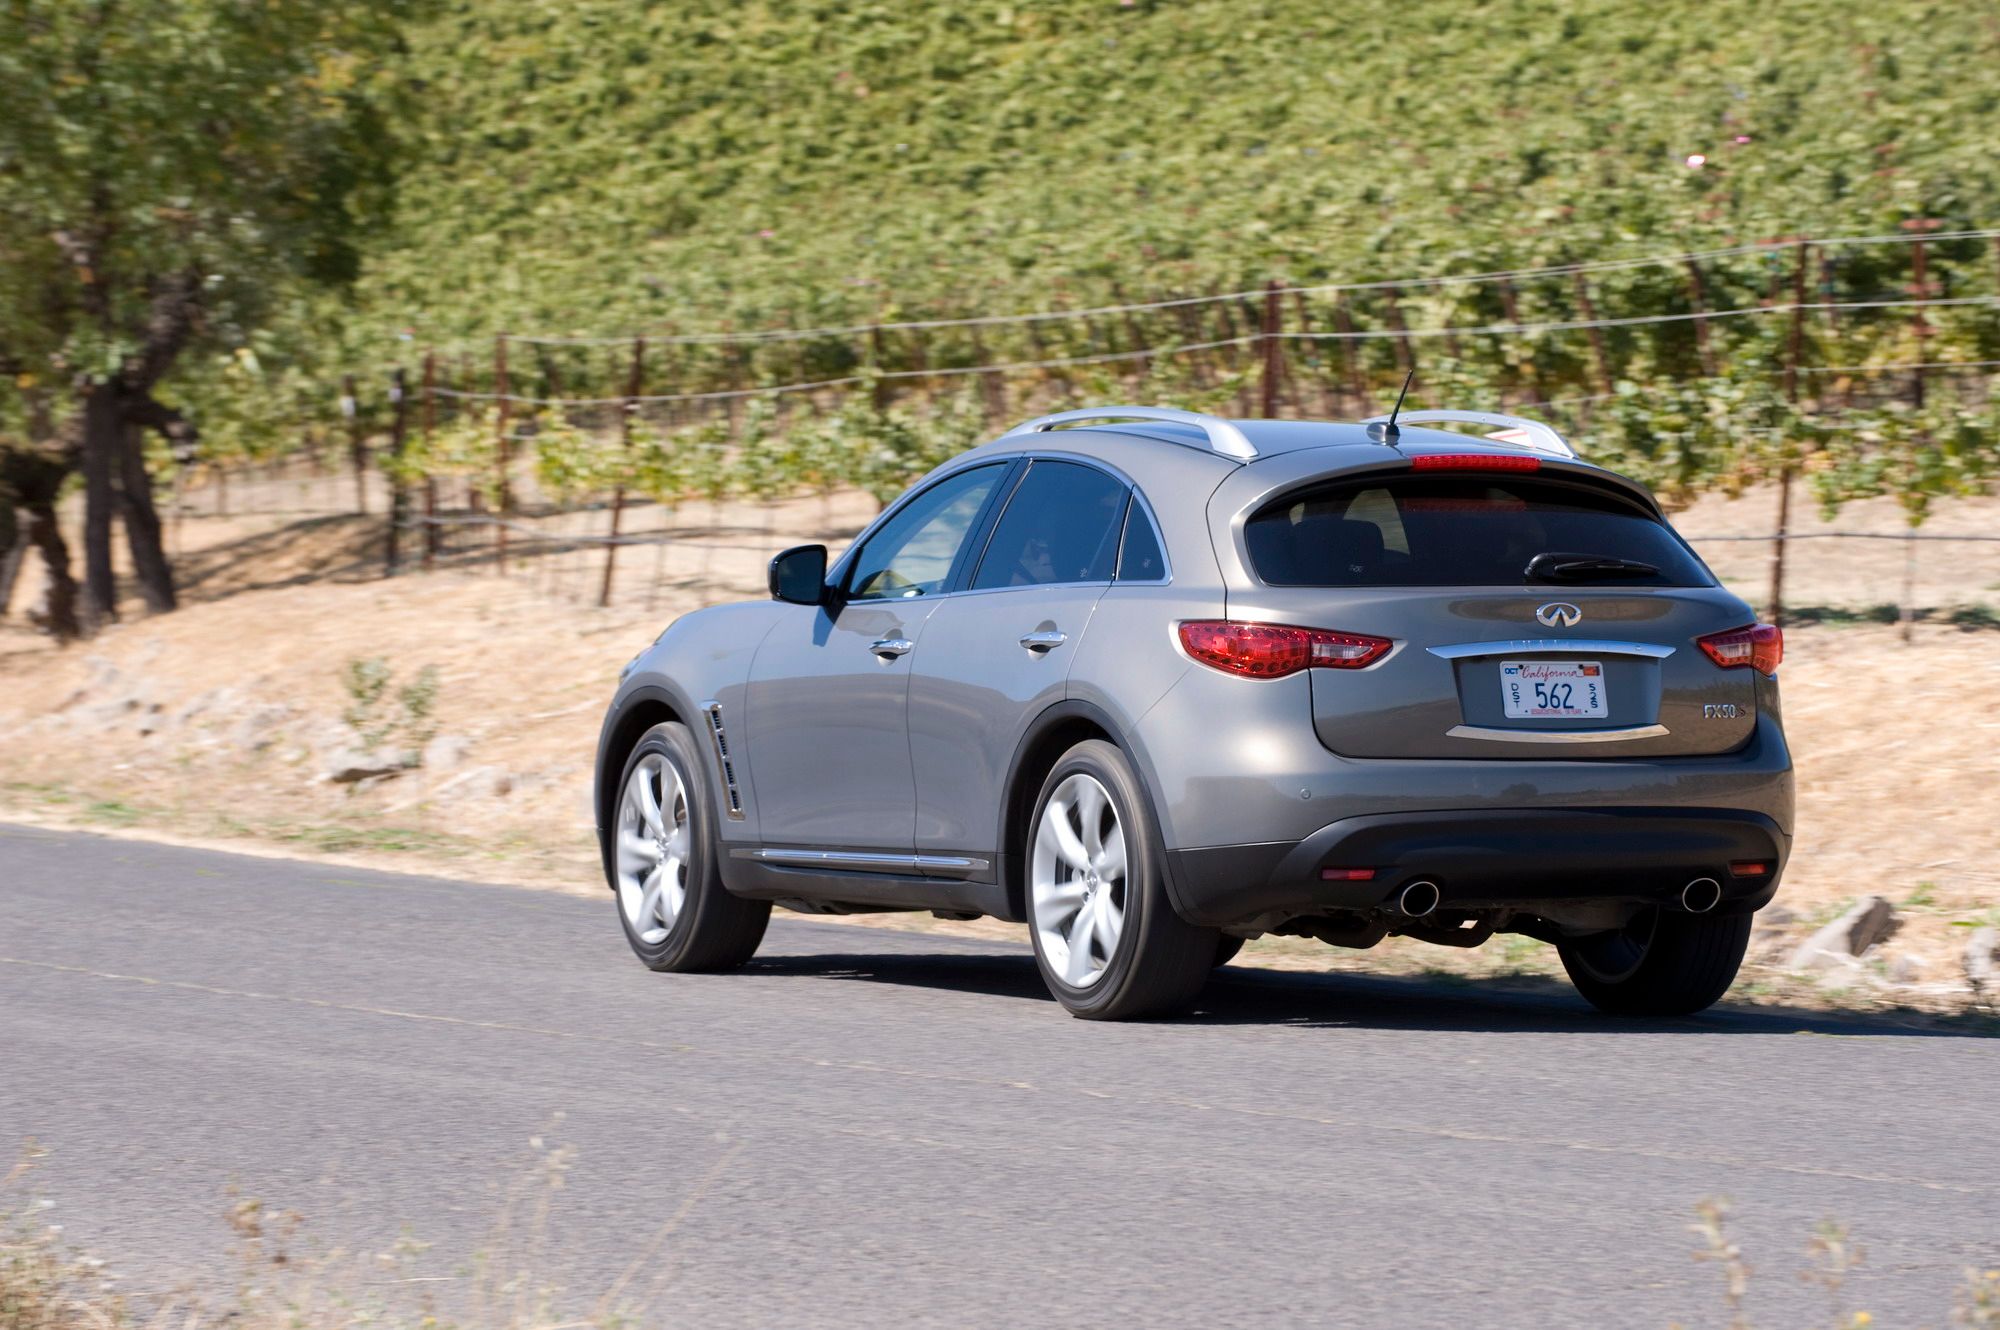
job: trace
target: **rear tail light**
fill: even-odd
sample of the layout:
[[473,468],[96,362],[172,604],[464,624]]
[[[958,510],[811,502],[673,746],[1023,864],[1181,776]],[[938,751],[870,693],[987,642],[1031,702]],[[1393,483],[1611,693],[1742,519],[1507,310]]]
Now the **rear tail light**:
[[1230,673],[1256,678],[1279,678],[1310,668],[1361,669],[1384,657],[1393,645],[1392,639],[1293,626],[1223,621],[1190,621],[1180,624],[1180,638],[1189,655],[1203,663]]
[[1541,458],[1531,455],[1471,453],[1416,454],[1411,460],[1413,471],[1475,471],[1538,472],[1541,465]]
[[1755,624],[1697,638],[1697,644],[1718,665],[1724,668],[1750,666],[1767,675],[1774,673],[1783,658],[1783,636],[1780,627],[1764,624]]

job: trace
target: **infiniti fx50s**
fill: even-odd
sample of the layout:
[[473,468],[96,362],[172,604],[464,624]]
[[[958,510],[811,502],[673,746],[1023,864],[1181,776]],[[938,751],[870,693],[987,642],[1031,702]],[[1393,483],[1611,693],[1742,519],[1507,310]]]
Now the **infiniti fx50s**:
[[[1606,1012],[1659,1015],[1704,1009],[1732,983],[1757,910],[1772,900],[1791,845],[1793,782],[1775,678],[1783,640],[1705,568],[1641,484],[1581,460],[1546,424],[1439,410],[1356,424],[1226,420],[1167,409],[1108,407],[1045,416],[941,465],[890,506],[829,566],[825,546],[798,546],[771,560],[769,601],[716,606],[682,616],[627,667],[600,732],[595,801],[603,863],[630,947],[655,970],[719,970],[752,957],[774,903],[809,912],[912,910],[1025,922],[1047,987],[1076,1016],[1117,1019],[1184,1008],[1245,939],[1276,932],[1366,948],[1393,934],[1459,947],[1511,932],[1552,943],[1581,994]],[[1480,425],[1482,438],[1423,425]]]

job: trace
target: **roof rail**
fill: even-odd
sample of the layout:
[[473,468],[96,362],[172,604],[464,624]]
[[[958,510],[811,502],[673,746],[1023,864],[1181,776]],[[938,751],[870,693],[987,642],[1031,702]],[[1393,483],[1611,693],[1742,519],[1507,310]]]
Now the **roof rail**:
[[1114,421],[1127,420],[1156,421],[1193,426],[1203,431],[1210,451],[1241,461],[1254,460],[1259,454],[1241,429],[1231,422],[1215,416],[1169,408],[1129,406],[1104,406],[1070,410],[1036,418],[1015,426],[1004,437],[1051,431],[1061,426],[1093,421]]
[[[1486,436],[1487,440],[1567,459],[1577,459],[1578,453],[1554,428],[1543,422],[1504,414],[1458,410],[1405,411],[1396,417],[1398,424],[1451,423],[1479,424],[1498,427],[1498,432]],[[1371,424],[1388,421],[1390,416],[1371,417],[1362,423]]]

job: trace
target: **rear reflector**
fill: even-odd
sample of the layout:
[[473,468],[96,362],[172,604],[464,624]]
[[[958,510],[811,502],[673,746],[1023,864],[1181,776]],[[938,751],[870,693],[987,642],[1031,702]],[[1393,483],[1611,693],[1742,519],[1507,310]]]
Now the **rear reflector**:
[[1473,471],[1536,472],[1541,468],[1541,458],[1530,455],[1473,453],[1436,453],[1412,456],[1412,469],[1419,471]]
[[1732,861],[1729,865],[1730,874],[1735,877],[1758,877],[1770,874],[1772,866],[1768,861]]
[[1755,624],[1697,638],[1697,644],[1718,665],[1724,668],[1750,666],[1767,675],[1774,673],[1783,658],[1783,636],[1780,627],[1764,624]]
[[1230,673],[1253,678],[1281,678],[1309,668],[1357,669],[1366,667],[1387,654],[1393,645],[1392,639],[1293,626],[1223,621],[1186,621],[1179,626],[1181,640],[1189,655],[1203,663]]
[[1377,871],[1372,868],[1322,868],[1320,875],[1323,881],[1350,881],[1363,882],[1373,880]]

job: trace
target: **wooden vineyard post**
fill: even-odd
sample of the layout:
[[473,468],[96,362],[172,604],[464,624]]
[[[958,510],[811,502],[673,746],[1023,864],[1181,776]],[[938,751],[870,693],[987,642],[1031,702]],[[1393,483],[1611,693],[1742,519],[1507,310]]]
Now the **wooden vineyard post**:
[[1708,324],[1705,282],[1698,261],[1690,256],[1686,262],[1689,280],[1689,291],[1694,334],[1698,358],[1703,374],[1709,378],[1717,377],[1718,370],[1712,347]]
[[1263,308],[1260,337],[1262,360],[1260,413],[1263,419],[1271,419],[1277,416],[1280,383],[1283,367],[1280,334],[1282,330],[1284,283],[1273,278],[1267,283]]
[[390,449],[388,526],[385,547],[385,577],[393,577],[398,573],[402,531],[409,521],[409,496],[402,472],[407,436],[407,387],[405,370],[399,366],[392,372],[390,394],[393,411]]
[[1338,347],[1356,414],[1365,413],[1367,406],[1367,394],[1365,380],[1361,367],[1346,295],[1343,291],[1336,295],[1334,310],[1335,329],[1338,336]]
[[424,542],[423,567],[427,571],[433,568],[438,551],[439,529],[437,522],[437,481],[432,471],[433,443],[435,424],[436,364],[435,351],[429,351],[425,356],[421,429],[424,445],[425,467],[424,494]]
[[507,363],[507,334],[501,333],[495,338],[494,389],[496,406],[495,421],[495,462],[496,478],[495,507],[496,567],[498,573],[505,575],[508,550],[508,532],[506,524],[511,508],[508,476],[511,459],[511,409]]
[[[644,338],[635,338],[625,400],[622,404],[620,428],[622,454],[629,463],[632,448],[634,420],[639,408],[638,398],[643,394]],[[622,515],[626,492],[622,474],[614,490],[599,603],[600,608],[610,606],[615,564],[621,531]]]
[[[1329,419],[1337,418],[1339,414],[1333,382],[1326,368],[1326,355],[1316,342],[1308,341],[1304,345],[1310,349],[1309,356],[1318,384],[1322,410]],[[1304,290],[1294,289],[1292,293],[1300,332],[1309,335],[1315,331]],[[1299,404],[1303,410],[1303,400]]]
[[350,440],[350,459],[354,474],[357,513],[365,516],[367,512],[366,475],[368,460],[366,440],[359,414],[358,399],[354,374],[343,375],[343,390],[340,409],[348,424]]
[[1615,392],[1615,384],[1607,346],[1602,328],[1597,326],[1597,317],[1587,281],[1581,270],[1572,274],[1579,313],[1585,324],[1602,392],[1608,396]]
[[[1923,429],[1922,413],[1926,405],[1926,376],[1927,344],[1934,331],[1929,324],[1923,302],[1930,299],[1925,236],[1942,225],[1935,217],[1906,220],[1902,229],[1913,233],[1912,256],[1913,273],[1912,298],[1918,302],[1912,308],[1912,329],[1915,345],[1911,389],[1911,404],[1918,416],[1914,448],[1927,448],[1930,442]],[[1913,523],[1907,527],[1903,587],[1899,602],[1899,629],[1901,640],[1906,644],[1911,643],[1913,632],[1917,545]]]
[[1383,287],[1385,315],[1395,335],[1395,346],[1399,370],[1405,377],[1415,369],[1416,362],[1414,350],[1406,323],[1400,308],[1399,293],[1394,285]]
[[[1777,518],[1770,561],[1769,622],[1782,627],[1784,608],[1784,585],[1790,509],[1796,465],[1790,454],[1790,440],[1783,441],[1784,457],[1780,468]],[[1806,283],[1810,259],[1810,244],[1800,241],[1792,286],[1792,315],[1783,380],[1785,396],[1790,404],[1797,405],[1799,364],[1803,349]]]
[[[986,421],[990,425],[1005,421],[1009,411],[1007,398],[1004,373],[996,369],[988,369],[979,375]],[[991,364],[983,338],[975,326],[972,332],[972,344],[976,361],[982,365]]]

